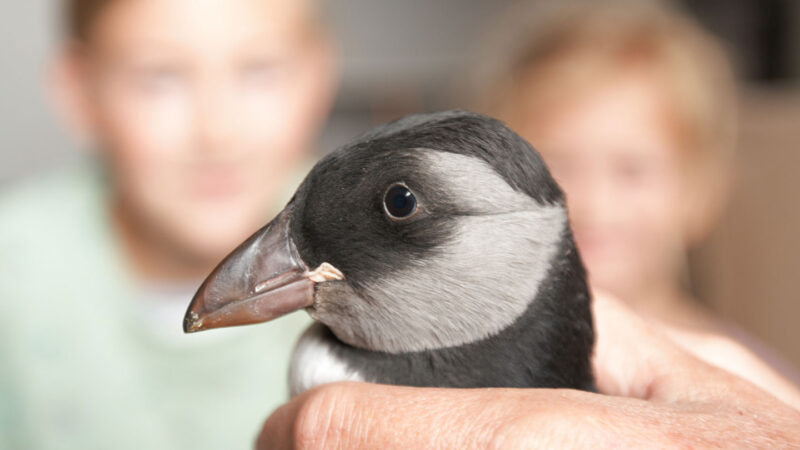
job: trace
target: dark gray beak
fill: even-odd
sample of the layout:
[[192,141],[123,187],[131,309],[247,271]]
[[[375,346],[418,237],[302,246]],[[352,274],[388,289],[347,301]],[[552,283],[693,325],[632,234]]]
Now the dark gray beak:
[[314,300],[314,281],[308,278],[309,268],[301,258],[289,233],[289,226],[292,213],[291,204],[271,222],[251,236],[222,261],[203,282],[191,302],[184,318],[183,328],[186,333],[215,328],[264,322],[311,305]]

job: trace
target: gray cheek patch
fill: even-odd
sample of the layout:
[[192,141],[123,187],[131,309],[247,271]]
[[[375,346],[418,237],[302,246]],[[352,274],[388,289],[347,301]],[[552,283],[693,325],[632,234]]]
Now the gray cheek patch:
[[[335,334],[354,345],[372,350],[399,353],[455,346],[479,340],[497,333],[521,316],[537,293],[538,287],[548,272],[567,222],[566,211],[562,205],[546,206],[513,189],[482,160],[444,152],[428,152],[431,170],[454,198],[463,199],[475,214],[458,217],[454,235],[433,257],[415,261],[384,279],[376,280],[364,288],[365,294],[374,301],[361,305],[357,314],[348,314],[326,322]],[[354,339],[353,330],[358,330],[358,339]]]
[[416,264],[372,285],[367,289],[368,295],[377,301],[368,310],[376,316],[380,329],[368,334],[372,341],[367,344],[370,348],[395,353],[454,346],[478,340],[495,334],[509,325],[523,313],[546,275],[555,252],[566,220],[563,209],[549,206],[536,211],[524,211],[496,216],[470,217],[462,219],[456,239],[442,251],[439,257]]

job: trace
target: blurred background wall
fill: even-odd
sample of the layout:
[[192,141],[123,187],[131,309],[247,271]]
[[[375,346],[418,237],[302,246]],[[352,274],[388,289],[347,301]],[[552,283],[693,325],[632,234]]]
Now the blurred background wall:
[[75,157],[75,144],[69,140],[51,110],[44,87],[49,55],[57,33],[58,1],[48,0],[32,0],[21,2],[5,2],[0,8],[0,186],[12,180],[44,168],[58,166]]
[[[684,0],[683,6],[726,43],[742,81],[742,108],[738,154],[738,177],[726,216],[707,244],[691,255],[692,283],[697,295],[723,315],[755,333],[800,366],[800,230],[800,58],[800,2],[792,0]],[[372,125],[410,112],[445,108],[450,104],[453,82],[471,63],[471,56],[489,17],[515,1],[447,0],[329,0],[329,17],[341,49],[342,85],[331,121],[320,142],[321,151],[328,151]],[[29,0],[0,5],[0,188],[26,176],[64,164],[80,156],[79,145],[66,134],[51,111],[44,88],[50,50],[57,34],[58,0]]]

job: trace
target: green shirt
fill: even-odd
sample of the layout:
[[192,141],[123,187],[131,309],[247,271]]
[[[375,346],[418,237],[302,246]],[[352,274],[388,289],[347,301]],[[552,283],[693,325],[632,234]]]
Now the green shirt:
[[271,411],[288,399],[287,372],[292,347],[310,319],[302,311],[264,325],[210,331],[194,335],[180,335],[181,320],[179,311],[168,339],[152,331],[143,312],[142,294],[126,273],[111,232],[103,180],[94,165],[85,165],[20,186],[0,197],[0,448],[96,449],[206,449],[251,448],[260,426]]

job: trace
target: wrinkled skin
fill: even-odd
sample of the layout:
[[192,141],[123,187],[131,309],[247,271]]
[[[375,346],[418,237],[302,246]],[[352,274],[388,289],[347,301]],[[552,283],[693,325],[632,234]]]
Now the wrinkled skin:
[[257,448],[417,448],[428,447],[467,448],[662,447],[701,448],[727,446],[769,448],[800,446],[800,405],[796,392],[784,397],[785,403],[740,378],[697,359],[672,342],[660,325],[646,322],[613,300],[600,296],[593,305],[599,334],[594,364],[600,394],[561,389],[450,389],[401,387],[363,383],[340,383],[323,386],[300,395],[273,413],[266,422],[258,439]]

